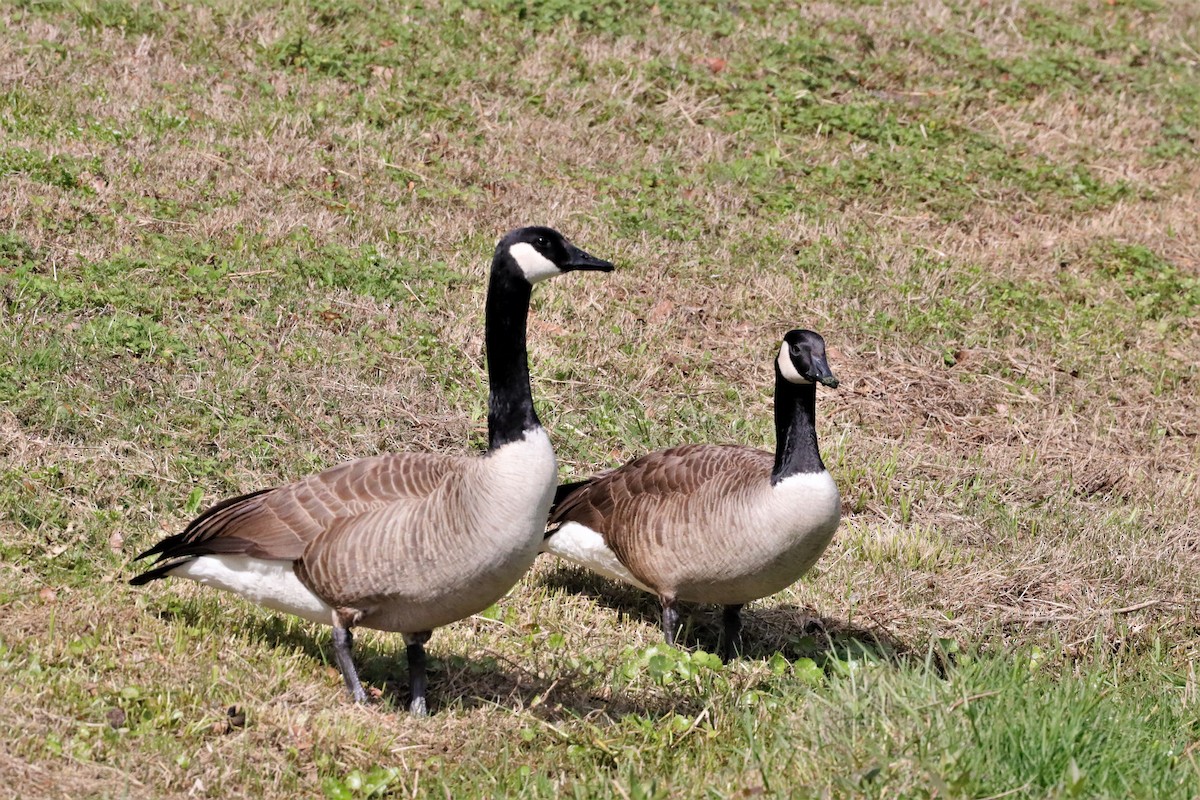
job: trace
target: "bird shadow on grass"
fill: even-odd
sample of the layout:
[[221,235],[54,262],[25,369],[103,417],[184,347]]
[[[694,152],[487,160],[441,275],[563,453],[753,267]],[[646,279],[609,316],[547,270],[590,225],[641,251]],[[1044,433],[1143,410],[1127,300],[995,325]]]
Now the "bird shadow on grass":
[[[641,701],[634,697],[607,698],[587,689],[588,682],[569,673],[547,676],[539,675],[499,654],[466,657],[458,654],[441,654],[427,645],[429,685],[427,698],[431,713],[488,707],[526,711],[548,722],[586,717],[600,711],[611,716],[634,714],[651,717],[699,713],[702,704],[694,698],[656,699]],[[360,678],[371,697],[386,710],[405,713],[410,699],[406,650],[400,634],[387,634],[385,643],[375,637],[357,636],[354,645],[354,658]],[[335,670],[330,629],[281,615],[257,616],[248,617],[236,632],[243,638],[277,649],[299,652],[312,661],[314,668],[326,667]],[[213,627],[213,601],[192,599],[174,602],[156,612],[165,621],[201,629]]]
[[[864,627],[849,620],[821,615],[814,609],[793,604],[765,605],[759,602],[743,607],[740,658],[751,660],[767,660],[779,654],[791,661],[809,657],[820,663],[836,658],[844,661],[863,657],[899,665],[918,666],[927,664],[940,675],[945,675],[944,658],[937,654],[930,658],[879,626]],[[661,605],[654,596],[625,584],[612,581],[573,565],[561,564],[541,576],[541,585],[550,590],[587,596],[602,606],[616,611],[624,618],[661,628]],[[681,647],[718,652],[722,630],[721,606],[681,603],[679,607],[682,627],[675,643]]]

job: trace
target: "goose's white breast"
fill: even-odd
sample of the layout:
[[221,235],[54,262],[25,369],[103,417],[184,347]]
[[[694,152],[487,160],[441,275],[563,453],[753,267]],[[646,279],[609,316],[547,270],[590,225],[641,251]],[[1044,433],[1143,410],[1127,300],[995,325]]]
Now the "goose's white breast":
[[817,533],[836,526],[840,520],[840,497],[836,484],[828,470],[814,473],[800,473],[784,479],[773,486],[768,505],[770,513],[779,517],[779,524],[802,535],[807,531]]

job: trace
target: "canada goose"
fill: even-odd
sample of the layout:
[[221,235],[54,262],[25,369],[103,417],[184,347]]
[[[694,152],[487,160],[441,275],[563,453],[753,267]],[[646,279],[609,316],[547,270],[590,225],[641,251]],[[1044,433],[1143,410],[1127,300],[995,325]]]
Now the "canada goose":
[[592,479],[559,487],[542,550],[659,596],[662,608],[662,625],[667,643],[673,645],[678,626],[677,601],[724,604],[721,656],[731,658],[741,630],[740,611],[744,603],[778,592],[800,578],[826,549],[840,521],[839,491],[820,458],[815,427],[816,382],[835,388],[838,384],[827,363],[824,339],[810,330],[792,330],[786,334],[775,361],[775,408],[776,450],[773,454],[747,446],[692,444],[650,453]]
[[614,265],[585,253],[549,227],[528,227],[511,231],[498,242],[492,263],[485,310],[485,342],[489,382],[488,449],[482,457],[403,453],[359,459],[285,486],[260,491],[220,502],[196,518],[182,533],[168,537],[136,557],[159,556],[150,569],[129,581],[136,586],[170,575],[231,591],[264,606],[333,626],[334,657],[355,702],[367,700],[351,656],[353,625],[404,634],[411,694],[410,712],[426,714],[425,644],[432,630],[483,610],[506,593],[535,560],[555,490],[556,466],[552,445],[533,408],[526,350],[527,316],[533,283],[573,270],[611,271]]

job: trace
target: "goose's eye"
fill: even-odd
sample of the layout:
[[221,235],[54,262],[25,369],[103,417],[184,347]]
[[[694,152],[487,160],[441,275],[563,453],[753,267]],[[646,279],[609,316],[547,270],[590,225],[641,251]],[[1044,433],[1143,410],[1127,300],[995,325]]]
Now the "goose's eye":
[[797,345],[790,345],[790,352],[791,356],[795,357],[799,357],[801,354],[801,348]]
[[538,249],[546,249],[548,246],[548,241],[544,237],[538,236],[535,241],[535,244]]

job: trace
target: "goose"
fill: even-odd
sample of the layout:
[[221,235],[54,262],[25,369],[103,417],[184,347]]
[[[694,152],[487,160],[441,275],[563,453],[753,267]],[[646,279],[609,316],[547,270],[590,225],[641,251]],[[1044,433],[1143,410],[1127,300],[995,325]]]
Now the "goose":
[[352,659],[353,626],[402,633],[409,667],[410,713],[427,714],[425,645],[433,630],[479,612],[506,594],[536,558],[557,483],[555,454],[532,402],[526,343],[527,317],[533,283],[576,269],[610,272],[614,265],[584,252],[550,227],[525,227],[508,232],[498,243],[492,261],[485,308],[485,344],[489,385],[487,451],[481,456],[405,452],[358,459],[293,483],[221,501],[201,514],[180,533],[167,537],[135,558],[157,557],[149,569],[129,581],[135,586],[171,576],[230,591],[265,607],[331,626],[334,658],[354,703],[367,700]]
[[689,444],[653,452],[593,478],[559,486],[541,550],[658,596],[662,612],[661,622],[667,645],[674,645],[679,623],[676,601],[723,604],[721,657],[728,662],[740,642],[742,605],[782,590],[807,572],[827,547],[840,521],[840,498],[836,484],[821,459],[815,428],[816,383],[834,388],[839,384],[829,367],[823,337],[809,330],[788,331],[774,360],[776,453],[740,445]]

